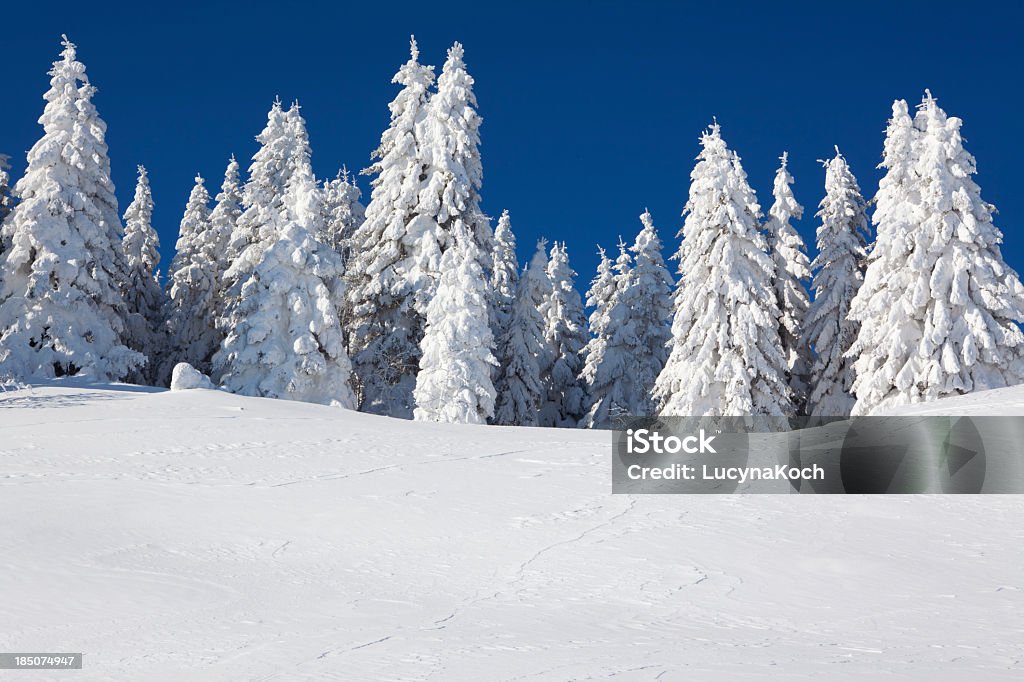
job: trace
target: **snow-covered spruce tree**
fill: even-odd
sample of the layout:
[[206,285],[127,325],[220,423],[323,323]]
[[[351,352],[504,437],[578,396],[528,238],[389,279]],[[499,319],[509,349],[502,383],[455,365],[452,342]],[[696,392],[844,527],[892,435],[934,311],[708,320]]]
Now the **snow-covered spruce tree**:
[[497,398],[493,423],[504,425],[537,426],[539,422],[539,409],[546,392],[540,378],[541,365],[546,363],[550,352],[544,335],[545,321],[540,310],[549,294],[551,285],[547,275],[546,240],[540,240],[530,263],[519,280],[508,326],[503,335],[498,341],[499,356],[505,359],[500,366],[495,384]]
[[347,168],[342,168],[334,180],[324,181],[322,189],[323,195],[323,226],[319,239],[340,254],[344,263],[348,262],[351,250],[349,243],[356,229],[365,220],[365,208],[360,202],[361,192]]
[[210,374],[212,356],[219,346],[220,336],[216,328],[216,317],[214,293],[217,289],[215,277],[217,272],[216,263],[210,261],[210,255],[205,247],[206,240],[210,238],[210,197],[203,178],[197,175],[181,220],[175,254],[168,269],[166,316],[167,349],[158,372],[158,383],[168,386],[175,364],[186,362],[204,374]]
[[817,256],[812,264],[815,297],[806,316],[804,325],[806,345],[815,350],[806,413],[816,417],[844,417],[849,415],[855,402],[852,392],[853,378],[853,359],[844,356],[857,336],[860,324],[848,318],[851,302],[862,283],[868,233],[866,206],[856,179],[837,147],[835,157],[826,162],[825,196],[820,203],[816,216],[821,222],[817,230]]
[[595,308],[589,319],[590,338],[582,353],[584,363],[580,375],[585,397],[584,414],[578,425],[582,428],[608,427],[616,417],[628,415],[630,411],[627,383],[633,378],[628,375],[629,354],[638,348],[638,340],[633,327],[628,327],[625,317],[629,303],[623,295],[629,293],[632,273],[630,254],[620,238],[619,255],[614,266],[603,250],[599,249],[600,260],[596,276],[587,295],[587,305]]
[[473,90],[474,79],[466,71],[463,46],[457,42],[449,49],[447,58],[437,82],[437,92],[430,98],[420,132],[426,177],[416,210],[418,214],[408,225],[408,245],[416,256],[415,284],[421,309],[430,300],[436,280],[441,255],[451,241],[451,235],[464,229],[474,238],[482,267],[487,276],[491,274],[494,245],[490,222],[480,209],[480,193],[483,175],[479,146],[479,130],[482,120],[476,110],[477,102]]
[[494,415],[495,391],[491,378],[492,369],[496,362],[492,350],[494,345],[490,325],[488,299],[489,284],[480,265],[475,240],[461,226],[454,235],[454,243],[442,256],[441,275],[435,294],[428,307],[420,363],[414,395],[416,402],[414,418],[419,421],[483,424]]
[[413,245],[410,241],[410,222],[414,219],[424,173],[424,167],[418,130],[424,121],[429,88],[433,81],[433,67],[419,64],[417,47],[413,40],[410,60],[402,66],[392,81],[403,87],[390,106],[391,122],[374,154],[376,162],[364,172],[376,174],[365,220],[352,237],[352,258],[347,268],[348,335],[356,377],[357,393],[362,411],[411,418],[414,404],[412,395],[419,361],[419,342],[422,337],[423,318],[414,305],[417,292]]
[[76,59],[76,47],[64,36],[62,58],[53,64],[46,104],[40,121],[45,133],[27,154],[27,170],[13,191],[19,202],[0,228],[0,241],[8,245],[0,266],[0,374],[20,379],[81,374],[103,381],[122,379],[147,359],[124,344],[123,337],[127,308],[121,291],[127,276],[121,244],[122,233],[105,138],[106,127],[92,102],[96,89],[88,81],[84,65]]
[[769,210],[765,230],[768,250],[775,267],[773,285],[780,314],[779,334],[786,359],[787,381],[791,389],[794,406],[798,413],[803,413],[807,397],[810,367],[809,352],[803,341],[801,330],[809,305],[806,283],[811,276],[805,243],[789,220],[800,219],[804,209],[795,199],[791,187],[794,181],[788,170],[788,153],[784,152],[774,180],[773,194],[774,202]]
[[551,286],[540,311],[545,320],[545,339],[551,353],[541,365],[541,379],[546,391],[546,396],[541,406],[540,426],[576,427],[583,415],[584,395],[579,376],[582,366],[582,351],[587,341],[586,321],[582,300],[574,285],[575,272],[570,268],[565,244],[556,242],[552,247],[547,267],[547,273]]
[[[5,154],[0,154],[0,227],[13,208],[13,198],[11,195],[10,178],[9,173],[10,168],[9,161],[9,156]],[[6,249],[2,232],[0,230],[0,260]],[[0,290],[2,290],[2,284],[0,284]],[[0,274],[2,274],[2,269],[0,269]]]
[[993,206],[985,202],[971,176],[977,171],[974,158],[964,149],[960,133],[961,119],[947,116],[928,92],[910,128],[905,104],[895,104],[882,166],[889,170],[880,187],[876,214],[877,240],[870,256],[864,283],[851,304],[851,317],[862,324],[849,355],[855,356],[855,415],[871,414],[894,406],[1017,384],[1024,380],[1024,337],[1019,326],[1024,319],[1024,290],[1016,273],[1004,263],[1000,249],[1002,234],[992,223]]
[[311,162],[311,150],[305,121],[301,114],[297,100],[286,113],[286,128],[290,144],[290,151],[287,164],[288,174],[285,184],[285,208],[291,218],[311,233],[316,238],[323,233],[324,214],[322,189],[313,172]]
[[212,302],[214,325],[218,335],[218,347],[224,335],[219,322],[225,313],[225,274],[230,266],[229,255],[231,241],[236,229],[238,219],[242,213],[242,195],[239,174],[239,165],[233,154],[226,168],[221,190],[215,198],[215,206],[210,214],[207,235],[203,242],[202,249],[213,270],[213,283]]
[[[351,368],[344,344],[338,307],[342,297],[342,258],[315,237],[321,215],[318,184],[311,168],[309,147],[304,122],[295,107],[281,131],[291,151],[285,158],[284,192],[279,196],[273,189],[274,175],[253,176],[260,184],[247,194],[255,202],[247,208],[258,221],[250,224],[254,240],[245,247],[228,271],[239,280],[238,301],[228,309],[221,326],[228,332],[213,360],[214,371],[226,389],[239,394],[355,407],[355,400],[349,384]],[[268,139],[264,144],[273,147],[279,141]]]
[[519,274],[519,267],[516,252],[516,239],[511,227],[509,212],[504,210],[495,229],[495,250],[493,256],[493,270],[491,280],[492,302],[492,327],[495,338],[499,338],[504,334],[511,316]]
[[760,209],[736,154],[728,150],[716,122],[702,136],[703,149],[694,168],[679,253],[681,280],[676,296],[671,354],[656,384],[655,393],[662,415],[683,416],[734,416],[757,415],[789,416],[794,411],[785,377],[786,364],[778,332],[779,313],[772,286],[774,270],[758,221]]
[[634,327],[638,343],[638,351],[633,360],[633,384],[635,391],[630,408],[633,415],[650,416],[656,413],[656,405],[653,399],[653,392],[656,381],[668,359],[668,344],[672,337],[670,322],[673,308],[672,298],[673,280],[665,264],[662,254],[662,244],[649,212],[645,211],[640,217],[643,226],[630,249],[633,253],[635,265],[632,270],[630,284],[636,291],[630,296],[629,323]]
[[[5,154],[0,154],[0,224],[9,214],[13,207],[13,197],[11,196],[10,177],[9,172],[10,168],[9,161],[9,156]],[[0,246],[0,253],[2,253],[2,246]]]
[[[225,327],[228,315],[241,301],[241,284],[248,274],[235,266],[241,254],[254,244],[262,244],[259,239],[261,230],[275,230],[281,225],[285,211],[283,200],[285,185],[291,171],[290,160],[294,138],[288,134],[286,115],[279,101],[275,101],[268,114],[267,124],[256,138],[260,145],[248,170],[249,178],[242,191],[242,212],[236,220],[226,249],[225,262],[229,265],[221,277],[218,327],[222,339],[230,330]],[[255,262],[255,254],[250,254],[251,261]]]
[[128,309],[125,342],[131,348],[147,355],[149,361],[145,367],[133,371],[128,377],[129,382],[150,384],[154,383],[165,343],[164,311],[165,297],[157,278],[156,269],[160,259],[158,236],[152,225],[153,200],[146,170],[139,164],[137,183],[133,200],[126,210],[124,216],[124,235],[122,243],[127,267],[127,279],[125,287],[125,298]]

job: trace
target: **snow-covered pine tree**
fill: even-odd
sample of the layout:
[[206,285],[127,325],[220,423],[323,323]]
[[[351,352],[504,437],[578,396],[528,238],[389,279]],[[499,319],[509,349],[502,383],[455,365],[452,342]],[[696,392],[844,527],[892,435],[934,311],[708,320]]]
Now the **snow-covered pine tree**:
[[437,92],[430,98],[421,130],[426,179],[419,196],[417,215],[408,225],[408,244],[415,255],[416,269],[414,273],[420,308],[429,303],[437,276],[441,255],[451,241],[451,236],[464,228],[476,241],[478,256],[485,274],[491,275],[494,240],[489,221],[480,208],[480,193],[483,176],[479,145],[479,130],[482,120],[476,109],[477,101],[473,91],[474,81],[465,68],[463,46],[457,42],[448,50],[448,56],[437,82]]
[[125,333],[125,342],[129,347],[146,355],[149,359],[145,367],[133,371],[128,377],[129,382],[151,384],[155,383],[165,343],[164,309],[165,297],[157,278],[156,269],[160,259],[158,236],[152,225],[153,201],[146,169],[139,164],[137,183],[133,200],[126,210],[124,216],[124,237],[122,242],[127,266],[127,280],[125,288],[125,298],[128,309],[128,320]]
[[[254,155],[248,171],[249,177],[242,191],[242,213],[238,216],[228,243],[225,260],[228,266],[221,277],[218,328],[222,338],[231,330],[225,327],[228,316],[235,307],[241,303],[241,283],[248,275],[235,266],[241,254],[253,244],[262,244],[259,239],[261,230],[275,231],[280,224],[285,213],[283,198],[286,182],[291,172],[290,157],[294,138],[288,134],[286,115],[279,100],[275,100],[268,114],[266,126],[256,138],[261,147]],[[250,254],[253,263],[256,259],[256,254]]]
[[203,241],[203,249],[213,267],[213,290],[212,297],[214,326],[218,334],[218,347],[223,338],[224,334],[220,327],[225,311],[226,297],[224,289],[225,285],[225,274],[230,266],[229,255],[231,242],[242,210],[242,194],[239,173],[239,165],[233,154],[226,168],[221,190],[215,198],[215,205],[210,215],[207,236]]
[[[0,227],[6,218],[10,213],[13,207],[13,198],[11,195],[10,178],[9,173],[10,168],[9,161],[9,156],[5,154],[0,154]],[[2,256],[6,249],[3,236],[2,230],[0,230],[0,263],[2,263]],[[2,268],[0,268],[0,276],[2,276]],[[0,290],[2,290],[2,283],[0,283]]]
[[495,250],[493,256],[493,270],[491,279],[492,301],[492,326],[495,338],[501,338],[505,331],[512,313],[518,279],[519,266],[516,254],[516,239],[511,227],[510,216],[508,210],[504,210],[495,229]]
[[546,396],[541,406],[540,426],[576,427],[583,415],[585,397],[579,379],[582,363],[581,353],[587,341],[586,321],[582,300],[574,284],[575,271],[571,269],[565,244],[556,242],[552,247],[547,267],[547,273],[551,288],[541,308],[541,313],[545,320],[545,339],[550,351],[546,362],[541,364],[541,380],[546,390]]
[[497,398],[493,423],[503,425],[536,426],[539,422],[539,410],[545,391],[540,376],[540,365],[546,363],[550,352],[544,335],[545,321],[540,310],[549,294],[551,285],[547,275],[546,241],[541,239],[530,263],[519,280],[508,326],[503,336],[498,340],[499,356],[505,359],[500,366],[495,384]]
[[[264,149],[284,148],[283,163],[268,170],[264,167],[249,181],[259,183],[245,196],[253,201],[242,216],[250,215],[253,239],[230,266],[228,274],[239,279],[238,301],[227,310],[221,327],[228,331],[212,364],[224,388],[239,394],[355,407],[355,400],[349,384],[351,367],[344,344],[338,307],[343,297],[341,257],[316,238],[322,214],[319,196],[319,186],[312,171],[308,139],[304,122],[296,106],[288,113],[285,125],[276,129],[285,140],[267,137]],[[284,173],[282,195],[276,192],[280,175]],[[268,153],[260,161],[279,158]]]
[[352,259],[347,271],[348,333],[360,406],[363,411],[411,418],[414,404],[412,393],[419,361],[419,342],[422,337],[423,319],[415,307],[416,281],[413,246],[410,242],[410,223],[416,215],[416,206],[423,182],[424,168],[419,130],[425,117],[429,89],[433,81],[433,67],[419,64],[416,43],[412,40],[410,60],[403,65],[392,80],[403,87],[390,106],[392,124],[382,135],[380,145],[374,153],[375,163],[364,172],[377,174],[364,220],[352,237]]
[[[587,305],[594,309],[589,318],[590,339],[582,352],[584,363],[580,375],[580,381],[584,389],[585,410],[579,424],[580,428],[597,428],[609,426],[615,418],[630,414],[627,383],[631,380],[627,367],[630,352],[637,349],[638,342],[633,327],[627,328],[625,318],[629,302],[623,302],[623,294],[629,293],[632,271],[630,254],[620,238],[619,254],[614,266],[603,249],[599,249],[600,260],[596,275],[587,294]],[[631,341],[628,348],[623,347],[627,340]]]
[[[5,154],[0,154],[0,222],[1,224],[13,208],[13,198],[11,195],[10,178],[9,171],[10,171],[9,156]],[[2,244],[0,244],[0,253],[2,253]]]
[[814,299],[806,316],[804,329],[807,347],[815,350],[806,413],[816,417],[844,417],[849,415],[856,400],[852,393],[853,377],[853,359],[844,356],[858,335],[859,323],[848,318],[851,302],[862,283],[868,233],[866,206],[856,179],[837,146],[835,157],[826,162],[825,196],[820,203],[816,216],[822,222],[817,230],[817,256],[812,264]]
[[948,117],[928,92],[911,127],[905,103],[895,103],[882,165],[889,171],[880,185],[875,216],[878,237],[870,256],[864,282],[851,305],[850,316],[862,324],[850,354],[856,357],[854,391],[857,397],[853,415],[871,414],[894,406],[1017,384],[1024,380],[1024,335],[1018,325],[1024,320],[1024,290],[1016,272],[1004,263],[1000,249],[1002,234],[992,223],[993,206],[984,201],[971,176],[976,173],[976,161],[962,146],[960,118]]
[[344,264],[349,260],[351,250],[349,243],[356,229],[365,220],[365,208],[360,202],[361,192],[347,168],[342,168],[335,179],[323,182],[323,228],[319,239],[340,254]]
[[219,346],[220,336],[216,328],[214,293],[216,289],[216,264],[211,262],[204,244],[210,235],[210,197],[201,176],[197,175],[181,220],[175,252],[168,271],[166,317],[167,349],[158,372],[158,383],[168,386],[175,364],[186,362],[204,374],[210,374],[212,356]]
[[84,65],[76,59],[76,47],[64,36],[62,58],[54,63],[41,122],[45,133],[27,154],[27,170],[13,191],[19,202],[0,228],[0,240],[9,245],[0,266],[0,374],[18,379],[82,374],[102,381],[119,380],[145,363],[145,356],[126,347],[122,338],[127,310],[122,291],[127,275],[121,243],[122,233],[105,139],[106,127],[92,102],[96,90],[87,77]]
[[655,393],[662,415],[682,416],[763,415],[786,416],[792,414],[790,390],[785,380],[786,363],[778,333],[779,314],[772,286],[774,268],[758,223],[760,209],[736,154],[728,150],[716,122],[702,135],[702,151],[693,172],[682,232],[683,242],[677,254],[682,278],[676,295],[671,354],[656,384]]
[[454,242],[442,257],[441,274],[435,294],[428,307],[420,363],[414,395],[416,402],[414,418],[419,421],[482,424],[494,416],[495,391],[491,378],[492,369],[496,362],[492,350],[494,345],[490,325],[488,300],[489,284],[480,265],[475,239],[460,225],[454,235]]
[[774,263],[773,285],[780,314],[779,334],[786,359],[787,381],[792,391],[792,397],[797,413],[803,413],[807,397],[810,366],[808,349],[804,343],[801,330],[809,304],[806,283],[811,276],[805,242],[789,221],[794,218],[799,220],[803,214],[803,208],[795,199],[791,187],[794,181],[788,170],[788,152],[784,152],[774,180],[773,193],[774,201],[769,211],[765,229],[768,252]]
[[653,392],[656,381],[668,359],[668,344],[672,337],[670,322],[673,310],[672,291],[674,283],[662,257],[662,244],[649,212],[645,211],[640,217],[643,226],[630,250],[634,253],[634,263],[629,284],[636,290],[630,297],[629,320],[628,326],[632,325],[638,340],[637,354],[632,358],[634,394],[630,404],[631,415],[652,416],[656,411]]

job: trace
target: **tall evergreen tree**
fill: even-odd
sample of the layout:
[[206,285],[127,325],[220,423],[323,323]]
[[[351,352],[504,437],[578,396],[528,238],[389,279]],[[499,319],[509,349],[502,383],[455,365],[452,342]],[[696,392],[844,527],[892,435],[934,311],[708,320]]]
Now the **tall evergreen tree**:
[[785,380],[786,364],[778,332],[779,313],[772,287],[774,268],[758,223],[760,209],[736,154],[727,148],[716,122],[702,135],[702,151],[693,172],[679,252],[681,281],[676,295],[671,355],[657,382],[655,392],[662,415],[693,416],[765,415],[784,416],[793,413],[790,392]]
[[[259,249],[263,242],[259,240],[262,232],[276,233],[285,215],[283,197],[287,180],[291,173],[290,161],[294,139],[287,131],[287,118],[279,100],[275,101],[268,114],[266,126],[256,138],[260,145],[248,169],[249,177],[242,191],[242,212],[235,222],[226,251],[227,269],[221,277],[222,298],[219,323],[222,338],[231,330],[225,328],[227,317],[241,301],[241,284],[248,275],[238,264],[240,255],[255,243]],[[250,254],[253,263],[257,254]]]
[[[237,303],[228,307],[222,326],[228,332],[212,363],[224,387],[235,393],[354,407],[356,402],[349,385],[351,366],[344,345],[339,309],[342,292],[342,265],[340,256],[317,239],[322,213],[318,184],[312,171],[308,138],[303,120],[296,105],[287,113],[284,124],[270,128],[254,166],[258,166],[246,190],[246,198],[252,201],[238,221],[242,229],[251,230],[252,239],[227,271],[239,281]],[[252,223],[241,225],[248,214]],[[284,150],[279,157],[273,151]]]
[[493,256],[493,271],[491,279],[493,328],[495,337],[500,338],[506,329],[512,314],[519,269],[516,253],[516,239],[512,230],[509,212],[504,210],[495,229],[495,250]]
[[475,241],[469,233],[460,226],[454,235],[455,241],[442,258],[442,273],[436,292],[428,307],[419,371],[414,395],[416,400],[415,419],[421,421],[483,424],[494,415],[495,390],[491,378],[492,367],[497,363],[491,351],[494,345],[490,325],[488,299],[489,284],[480,265]]
[[494,243],[489,220],[480,209],[480,193],[483,175],[479,146],[480,142],[479,130],[482,120],[476,109],[477,101],[473,91],[474,81],[465,68],[463,46],[457,42],[450,49],[437,84],[437,92],[430,98],[422,128],[426,181],[419,197],[418,216],[409,223],[409,238],[416,255],[419,299],[422,306],[431,299],[441,254],[447,247],[453,234],[464,229],[475,239],[481,266],[487,275],[491,274]]
[[64,37],[61,57],[49,72],[51,79],[42,116],[43,136],[28,153],[26,173],[14,188],[19,202],[0,228],[0,241],[8,245],[0,266],[0,374],[18,379],[83,374],[99,380],[119,380],[144,363],[146,357],[124,345],[123,336],[127,308],[121,291],[127,276],[121,243],[122,231],[111,177],[105,126],[92,101],[96,90],[87,77],[84,65],[77,60],[75,45]]
[[879,189],[876,214],[877,240],[870,256],[864,283],[851,304],[851,317],[862,325],[850,354],[856,356],[854,391],[858,399],[852,414],[868,414],[894,406],[1016,384],[1024,380],[1024,335],[1018,325],[1024,320],[1024,290],[1016,273],[1004,263],[1000,249],[1002,234],[992,223],[993,206],[985,202],[971,176],[976,173],[975,159],[964,149],[960,133],[962,120],[947,116],[928,92],[911,127],[905,103],[895,103],[883,163],[888,172]]
[[551,284],[547,275],[546,241],[540,240],[530,263],[519,280],[510,320],[505,332],[498,342],[499,356],[505,359],[500,366],[495,385],[497,397],[493,423],[505,425],[538,426],[541,402],[545,395],[544,385],[541,381],[541,364],[546,363],[550,351],[544,335],[545,321],[540,310],[549,294]]
[[662,254],[662,244],[649,212],[645,211],[640,217],[643,228],[638,234],[632,247],[635,264],[631,272],[630,285],[635,291],[629,298],[632,305],[628,308],[629,322],[634,327],[638,343],[637,353],[633,357],[634,368],[633,372],[635,391],[631,404],[632,415],[650,416],[656,413],[656,405],[653,399],[653,392],[656,381],[668,359],[668,344],[672,337],[671,328],[673,278],[666,267]]
[[629,302],[623,299],[631,287],[632,272],[631,258],[625,244],[620,240],[618,257],[613,266],[603,249],[599,250],[600,260],[596,276],[587,295],[587,305],[594,308],[589,320],[590,338],[582,353],[585,362],[579,378],[584,388],[584,414],[579,423],[580,428],[598,428],[610,426],[615,418],[630,414],[629,394],[633,393],[627,385],[634,379],[629,374],[630,353],[637,349],[639,342],[634,329],[625,318]]
[[540,426],[577,426],[583,415],[584,393],[578,377],[583,365],[581,354],[586,342],[586,321],[582,300],[574,285],[575,272],[571,269],[565,244],[554,243],[546,270],[551,287],[540,312],[545,319],[545,337],[550,353],[541,365],[541,379],[547,394],[541,406]]
[[[0,224],[4,221],[11,211],[13,207],[13,197],[11,196],[10,177],[9,173],[10,167],[9,160],[9,156],[5,154],[0,154]],[[0,244],[0,253],[2,253],[2,244]]]
[[125,288],[125,298],[129,313],[125,339],[128,346],[146,355],[149,359],[145,368],[133,371],[128,378],[130,382],[151,384],[155,382],[160,359],[165,349],[164,326],[164,295],[157,278],[156,267],[160,261],[158,236],[152,225],[153,201],[146,168],[138,165],[138,178],[133,201],[125,211],[123,247],[127,268],[127,280]]
[[203,178],[197,175],[181,220],[175,253],[168,270],[166,318],[167,322],[167,351],[158,373],[158,383],[169,385],[174,365],[185,361],[204,374],[210,374],[212,356],[219,346],[220,336],[217,331],[213,295],[216,290],[215,271],[204,247],[210,232],[210,197]]
[[421,134],[428,98],[428,90],[433,81],[433,67],[419,64],[416,43],[412,40],[410,60],[402,66],[392,81],[403,87],[390,106],[391,122],[374,154],[376,162],[364,172],[376,173],[365,220],[352,237],[353,255],[348,277],[347,299],[349,308],[348,330],[361,410],[408,418],[412,417],[414,385],[419,359],[419,342],[422,337],[423,319],[415,304],[419,278],[416,261],[415,229],[409,225],[417,215],[417,206],[425,173]]
[[792,392],[795,409],[802,414],[807,397],[810,366],[808,349],[803,342],[801,330],[809,305],[805,282],[811,277],[805,243],[789,220],[800,219],[804,209],[795,199],[791,187],[794,181],[788,170],[788,153],[782,153],[781,164],[775,176],[773,192],[774,199],[765,228],[768,250],[775,267],[773,282],[777,305],[780,313],[779,334],[786,359],[786,377]]
[[237,227],[238,220],[242,213],[242,194],[239,173],[239,165],[233,154],[226,168],[221,190],[215,198],[215,205],[210,215],[207,236],[203,241],[203,245],[213,268],[213,278],[214,287],[212,296],[213,306],[214,325],[218,335],[218,346],[222,341],[224,336],[220,321],[226,311],[225,277],[230,264],[230,251],[232,238]]
[[[9,156],[5,154],[0,154],[0,227],[13,208],[13,198],[11,195],[10,178],[9,173],[10,168],[9,161]],[[2,230],[0,230],[0,263],[2,263],[2,256],[6,249]],[[2,276],[2,268],[0,268],[0,276]],[[0,290],[2,290],[2,283],[0,283]]]
[[816,217],[822,222],[817,230],[818,255],[812,263],[814,298],[805,320],[806,345],[815,351],[806,413],[818,417],[843,417],[849,415],[855,402],[852,392],[853,378],[853,359],[845,355],[858,334],[859,324],[848,317],[851,303],[862,282],[868,234],[866,207],[857,181],[837,147],[835,157],[826,162],[825,196],[820,203]]

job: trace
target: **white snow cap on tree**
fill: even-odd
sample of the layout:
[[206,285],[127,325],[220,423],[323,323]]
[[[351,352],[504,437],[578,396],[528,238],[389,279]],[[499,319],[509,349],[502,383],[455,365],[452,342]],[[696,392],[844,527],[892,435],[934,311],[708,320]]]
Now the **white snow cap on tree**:
[[342,168],[334,179],[323,182],[323,218],[322,231],[318,238],[341,255],[343,262],[347,263],[351,251],[349,243],[356,229],[365,220],[365,208],[360,202],[361,192],[347,168]]
[[[354,396],[349,385],[351,367],[344,345],[338,306],[342,298],[341,256],[315,238],[321,215],[318,184],[311,170],[307,133],[297,108],[292,109],[285,124],[271,131],[284,137],[284,142],[269,135],[262,140],[265,149],[286,149],[277,171],[252,178],[261,184],[246,195],[254,200],[242,217],[252,211],[253,240],[239,255],[227,273],[239,279],[238,301],[228,308],[222,327],[228,332],[212,363],[225,389],[239,394],[354,407]],[[284,193],[279,195],[275,189],[283,178]],[[269,152],[260,159],[278,159]]]
[[773,284],[780,313],[779,333],[786,362],[788,383],[793,393],[793,400],[799,411],[806,401],[810,368],[809,351],[803,340],[802,327],[809,305],[806,283],[811,277],[805,242],[789,221],[794,218],[799,220],[803,214],[803,208],[795,199],[791,187],[794,181],[788,170],[788,153],[783,153],[780,166],[775,177],[773,191],[774,202],[770,209],[765,228],[768,251],[774,263],[775,270]]
[[865,280],[853,301],[850,314],[862,326],[849,354],[856,357],[854,391],[858,399],[852,414],[870,414],[899,405],[1017,384],[1024,380],[1024,337],[1019,326],[1024,317],[1024,290],[1016,273],[1004,263],[1000,250],[1003,235],[992,223],[993,206],[985,202],[971,176],[977,172],[974,158],[962,146],[960,118],[948,117],[928,92],[912,124],[904,102],[894,103],[882,166],[888,170],[878,192],[876,213],[877,241],[869,257]]
[[351,317],[347,320],[351,352],[356,374],[361,410],[411,419],[414,401],[412,396],[419,359],[419,342],[422,336],[423,318],[414,306],[419,278],[415,274],[415,254],[408,226],[415,216],[424,173],[420,134],[428,100],[428,90],[433,81],[433,67],[419,64],[416,43],[412,40],[410,60],[403,65],[392,80],[403,87],[390,106],[392,124],[382,135],[380,145],[374,153],[375,163],[364,172],[376,174],[365,220],[352,237],[352,258],[347,267],[348,277],[347,299]]
[[127,309],[122,292],[127,275],[121,244],[122,233],[105,138],[106,127],[91,100],[97,90],[90,84],[83,64],[77,60],[75,46],[64,36],[62,58],[54,63],[41,122],[45,133],[27,154],[27,170],[14,189],[19,202],[0,228],[0,241],[8,245],[0,263],[0,374],[19,379],[81,374],[103,381],[118,380],[144,364],[146,357],[122,343]]
[[851,303],[862,283],[868,233],[865,202],[856,179],[837,147],[835,157],[826,162],[825,196],[820,203],[816,216],[821,222],[817,230],[818,255],[812,264],[815,296],[805,319],[805,333],[807,344],[815,352],[806,413],[816,417],[844,417],[849,415],[855,402],[852,392],[853,378],[853,359],[845,356],[858,333],[859,324],[848,317]]
[[125,340],[128,346],[147,355],[151,360],[142,372],[137,370],[128,378],[136,383],[153,383],[156,379],[157,360],[164,350],[164,294],[157,279],[156,268],[159,262],[159,238],[152,225],[153,200],[146,170],[139,164],[137,183],[133,201],[126,210],[124,216],[124,237],[122,242],[127,268],[127,279],[125,287],[125,296],[128,312]]
[[492,353],[493,339],[490,327],[488,300],[488,282],[480,265],[475,240],[461,226],[455,234],[455,242],[443,255],[441,276],[436,292],[428,307],[419,370],[414,396],[416,401],[414,418],[419,421],[483,424],[494,415],[495,390],[491,378],[492,368],[496,361]]
[[702,151],[693,172],[682,234],[684,238],[678,253],[682,278],[676,295],[671,355],[656,384],[655,393],[663,416],[730,416],[761,415],[788,416],[793,410],[785,374],[786,363],[778,333],[779,314],[772,286],[774,271],[758,221],[760,209],[736,155],[728,150],[716,122],[702,135]]
[[509,323],[504,334],[499,340],[499,354],[503,359],[495,384],[497,396],[493,423],[505,425],[536,426],[539,422],[539,410],[545,391],[540,376],[541,364],[547,364],[550,351],[544,335],[545,321],[540,310],[549,294],[551,286],[547,273],[546,241],[541,239],[531,261],[519,281]]
[[584,395],[579,376],[582,366],[582,351],[587,341],[586,322],[582,300],[574,285],[575,272],[570,268],[565,244],[556,242],[552,247],[547,267],[547,274],[551,287],[540,311],[545,320],[545,339],[550,351],[540,366],[542,383],[545,387],[546,396],[541,406],[540,426],[576,426],[583,415],[584,405]]

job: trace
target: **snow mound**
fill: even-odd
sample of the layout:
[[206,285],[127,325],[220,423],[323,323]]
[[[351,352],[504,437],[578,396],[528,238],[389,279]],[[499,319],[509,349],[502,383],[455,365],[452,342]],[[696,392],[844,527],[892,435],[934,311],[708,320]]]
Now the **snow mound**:
[[175,365],[172,372],[170,387],[171,391],[178,391],[196,389],[216,389],[210,378],[196,369],[190,363],[182,362]]

